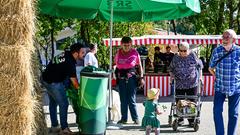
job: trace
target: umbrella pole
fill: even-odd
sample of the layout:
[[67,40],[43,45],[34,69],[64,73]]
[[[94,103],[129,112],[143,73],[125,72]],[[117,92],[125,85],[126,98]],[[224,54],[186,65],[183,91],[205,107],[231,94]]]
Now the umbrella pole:
[[109,79],[109,88],[108,86],[109,90],[109,96],[107,97],[109,97],[108,101],[109,99],[108,104],[108,123],[111,122],[111,116],[112,102],[113,98],[112,100],[112,38],[113,20],[112,22],[113,16],[113,0],[109,1],[111,2],[110,5],[111,9],[109,10],[111,10],[110,23],[110,57],[109,68],[110,72]]
[[112,102],[113,98],[112,100],[112,80],[111,82],[112,78],[112,33],[113,29],[112,31],[113,27],[113,0],[111,0],[110,6],[111,10],[110,8],[111,12],[110,21],[110,61],[109,68],[110,72],[109,81],[109,100],[108,104],[109,102],[108,107],[108,123],[111,122],[111,116]]
[[112,91],[112,72],[113,74],[112,67],[112,41],[113,25],[113,0],[110,0],[111,13],[110,20],[110,61],[109,68],[110,72],[109,79],[109,94],[108,109],[108,116],[107,129],[119,129],[123,127],[120,125],[118,125],[114,124],[112,119],[111,118],[111,112],[113,100]]

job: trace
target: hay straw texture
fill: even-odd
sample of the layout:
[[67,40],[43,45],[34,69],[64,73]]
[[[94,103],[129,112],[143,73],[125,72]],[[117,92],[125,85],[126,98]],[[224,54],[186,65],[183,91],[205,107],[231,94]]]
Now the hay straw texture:
[[34,9],[33,11],[34,2],[31,0],[0,0],[0,66],[0,135],[29,135],[33,134],[34,124],[34,107],[35,101],[32,97],[33,91],[33,79],[31,70],[31,56],[33,48],[34,21]]
[[34,20],[35,16],[34,15],[35,13],[33,9],[34,9],[34,1],[32,0],[0,0],[0,40],[0,44],[1,46],[6,45],[17,45],[32,46],[32,36],[34,33]]
[[34,125],[34,117],[33,113],[34,107],[34,101],[32,98],[33,82],[31,73],[30,62],[30,55],[29,51],[26,47],[22,46],[0,46],[0,104],[0,113],[1,111],[0,118],[0,135],[28,135],[32,134],[32,125]]
[[47,125],[45,119],[44,111],[42,105],[43,107],[43,101],[42,103],[43,95],[43,87],[41,87],[40,80],[40,66],[39,59],[38,59],[36,50],[35,48],[35,52],[32,55],[32,62],[33,76],[34,82],[33,80],[33,85],[35,94],[33,94],[34,99],[36,99],[35,107],[34,112],[35,123],[35,127],[33,127],[33,131],[34,130],[32,135],[46,135],[48,134]]

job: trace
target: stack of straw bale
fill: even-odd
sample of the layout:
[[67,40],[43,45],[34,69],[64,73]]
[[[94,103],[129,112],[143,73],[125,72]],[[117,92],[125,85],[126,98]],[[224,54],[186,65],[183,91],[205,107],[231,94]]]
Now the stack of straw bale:
[[[37,101],[37,103],[35,103],[34,115],[36,128],[32,130],[36,130],[32,133],[35,133],[37,135],[47,135],[48,133],[47,129],[47,125],[45,119],[44,111],[42,107],[43,106],[43,102],[42,102],[44,90],[43,91],[43,86],[41,86],[40,79],[40,75],[41,73],[39,59],[37,55],[39,53],[35,52],[37,53],[33,53],[32,60],[32,66],[34,79],[33,83],[35,94],[33,95],[34,97]],[[36,49],[35,50],[36,52]]]
[[34,0],[0,0],[0,66],[0,113],[0,135],[29,135],[34,134],[35,125],[34,122],[34,117],[35,101],[33,97],[33,79],[31,65],[31,57],[33,49],[34,20]]

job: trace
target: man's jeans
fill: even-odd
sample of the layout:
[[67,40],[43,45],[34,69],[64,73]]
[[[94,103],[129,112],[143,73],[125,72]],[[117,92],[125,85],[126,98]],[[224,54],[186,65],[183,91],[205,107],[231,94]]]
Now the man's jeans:
[[138,120],[138,116],[136,108],[136,93],[137,85],[136,78],[135,76],[131,76],[127,81],[124,79],[119,79],[119,90],[121,106],[121,113],[122,115],[121,120],[127,121],[128,119],[128,108],[129,106],[130,113],[133,121],[134,120]]
[[[237,130],[238,118],[239,107],[240,97],[240,93],[239,93],[228,97],[228,121],[228,135],[237,135]],[[216,90],[214,98],[214,105],[213,109],[214,119],[215,125],[216,135],[224,135],[224,126],[222,113],[223,111],[223,104],[225,100],[226,96],[224,93],[218,92]]]
[[49,107],[51,123],[51,126],[54,127],[58,126],[57,113],[57,105],[59,105],[60,120],[61,128],[64,129],[68,127],[67,119],[68,105],[69,105],[68,100],[66,95],[65,86],[62,82],[60,83],[55,83],[47,84],[46,87],[48,92],[49,98]]

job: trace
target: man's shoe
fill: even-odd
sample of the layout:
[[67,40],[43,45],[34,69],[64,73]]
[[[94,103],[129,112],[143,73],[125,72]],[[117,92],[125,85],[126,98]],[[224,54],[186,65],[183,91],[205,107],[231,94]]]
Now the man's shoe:
[[120,120],[116,123],[119,124],[127,124],[127,121],[125,120]]
[[140,123],[138,119],[132,121],[134,121],[134,125],[135,124],[139,125]]
[[49,133],[59,133],[61,129],[60,128],[59,126],[55,127],[52,127],[49,129]]
[[65,129],[60,131],[59,135],[74,135],[76,134],[69,129],[70,128],[65,128]]

